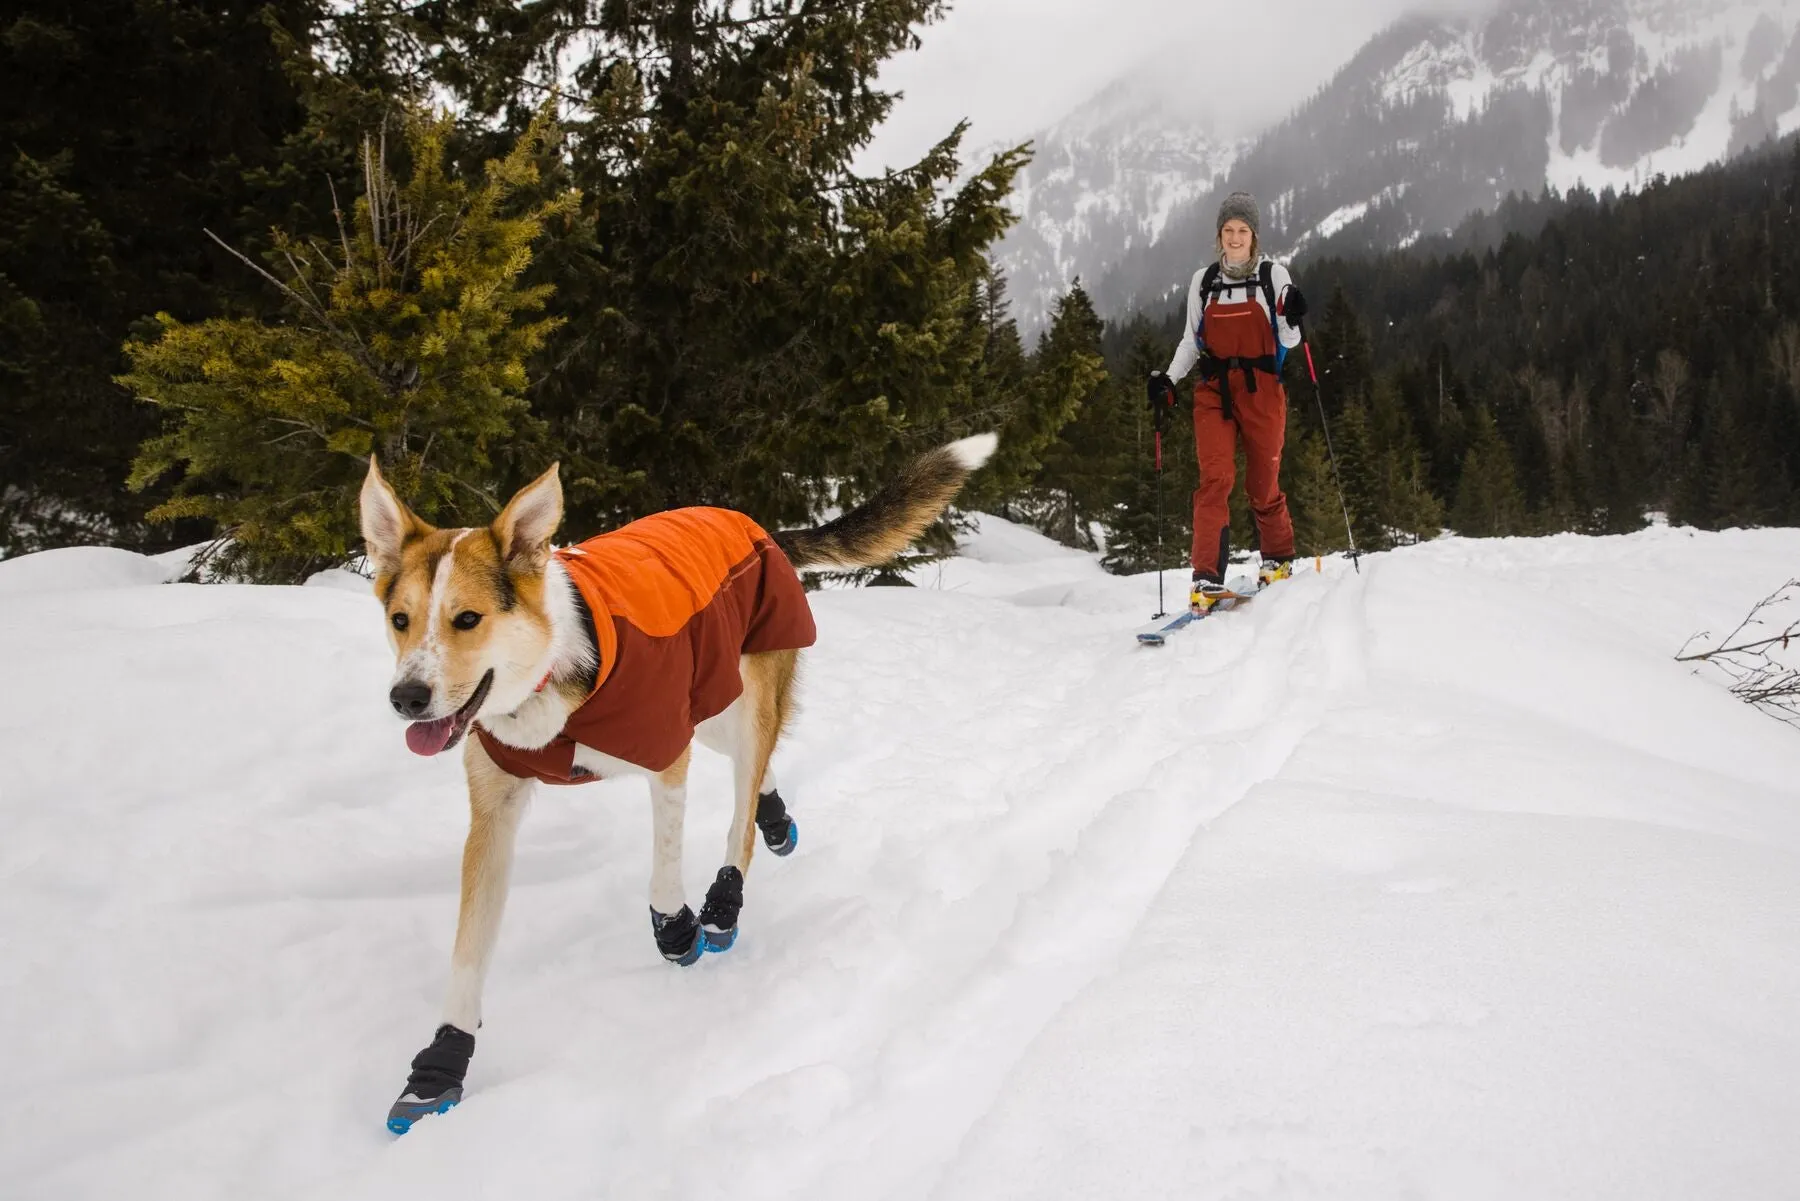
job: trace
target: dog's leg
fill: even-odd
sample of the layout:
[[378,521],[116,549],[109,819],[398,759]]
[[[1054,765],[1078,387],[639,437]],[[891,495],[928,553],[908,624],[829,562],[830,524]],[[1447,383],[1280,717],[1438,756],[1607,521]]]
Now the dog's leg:
[[[765,764],[762,781],[758,794],[753,816],[767,846],[773,854],[784,858],[797,848],[798,830],[779,791],[773,764]],[[774,717],[777,742],[786,729],[792,714],[799,652],[780,652],[790,658],[775,675]]]
[[662,957],[684,967],[699,959],[703,948],[698,919],[685,902],[682,880],[682,849],[687,777],[691,755],[691,745],[673,766],[650,778],[653,831],[653,856],[649,895],[653,934]]
[[461,1100],[463,1082],[474,1047],[474,1033],[481,1023],[481,991],[506,900],[517,832],[532,783],[507,774],[494,764],[476,738],[469,738],[464,753],[471,817],[463,854],[459,916],[443,1018],[431,1044],[414,1058],[406,1089],[390,1110],[388,1128],[402,1134],[421,1116],[446,1111]]
[[[740,663],[745,687],[729,737],[734,779],[734,817],[726,840],[725,863],[710,888],[700,916],[707,951],[724,951],[734,943],[743,899],[744,879],[753,853],[759,806],[770,759],[785,721],[797,656],[792,650],[744,655]],[[779,805],[785,817],[785,808],[777,793],[770,810]]]

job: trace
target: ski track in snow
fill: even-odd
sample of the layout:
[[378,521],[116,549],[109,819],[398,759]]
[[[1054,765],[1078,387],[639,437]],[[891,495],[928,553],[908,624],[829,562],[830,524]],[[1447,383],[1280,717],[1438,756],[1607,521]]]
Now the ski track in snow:
[[[410,756],[383,699],[390,664],[373,601],[340,588],[170,587],[139,557],[63,551],[0,565],[0,817],[0,1019],[18,1038],[0,1111],[0,1196],[11,1198],[706,1198],[1289,1197],[1780,1197],[1800,1172],[1786,1146],[1800,1046],[1789,1020],[1800,991],[1800,738],[1669,661],[1688,633],[1732,623],[1800,558],[1797,531],[1438,543],[1300,574],[1250,605],[1145,650],[1131,643],[1155,581],[1106,577],[1089,558],[987,518],[963,557],[917,573],[924,587],[816,593],[820,640],[804,667],[802,713],[775,762],[802,836],[793,858],[757,857],[737,948],[680,971],[656,958],[646,919],[649,806],[637,781],[540,790],[526,823],[465,1103],[395,1141],[380,1121],[435,1022],[447,971],[465,807],[458,764]],[[702,753],[693,771],[684,874],[694,903],[718,866],[729,811],[727,762]]]

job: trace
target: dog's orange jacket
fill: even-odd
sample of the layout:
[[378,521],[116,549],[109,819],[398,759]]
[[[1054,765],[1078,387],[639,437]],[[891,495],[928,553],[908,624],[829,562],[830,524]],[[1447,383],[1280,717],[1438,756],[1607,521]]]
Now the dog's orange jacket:
[[804,648],[815,643],[816,630],[804,590],[794,568],[766,532],[746,516],[724,509],[690,508],[659,513],[556,553],[593,615],[599,661],[594,689],[549,745],[526,751],[504,744],[478,725],[476,731],[493,762],[514,776],[558,784],[583,783],[597,778],[573,763],[578,744],[657,772],[672,766],[690,742],[696,724],[725,710],[743,691],[738,661],[741,653]]

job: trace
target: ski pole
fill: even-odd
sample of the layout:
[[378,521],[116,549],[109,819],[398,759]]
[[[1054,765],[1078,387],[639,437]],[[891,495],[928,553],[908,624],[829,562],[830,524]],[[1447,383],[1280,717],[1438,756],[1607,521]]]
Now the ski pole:
[[1158,620],[1167,616],[1164,598],[1163,491],[1162,430],[1157,428],[1154,432],[1156,487],[1156,555],[1158,582],[1158,610],[1152,619]]
[[1315,388],[1315,398],[1320,412],[1321,424],[1336,487],[1345,521],[1350,556],[1356,571],[1360,575],[1360,557],[1355,544],[1353,528],[1329,431],[1329,427],[1309,338],[1305,336],[1304,327],[1300,325],[1305,354],[1310,376]]

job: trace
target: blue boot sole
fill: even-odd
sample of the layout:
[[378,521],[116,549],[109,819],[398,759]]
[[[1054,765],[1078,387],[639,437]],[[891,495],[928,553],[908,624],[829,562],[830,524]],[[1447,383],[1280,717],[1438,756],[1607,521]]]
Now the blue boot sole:
[[446,1097],[434,1103],[424,1103],[406,1106],[406,1112],[395,1112],[401,1107],[396,1105],[395,1110],[391,1110],[386,1122],[387,1130],[396,1135],[404,1135],[411,1129],[415,1122],[423,1117],[446,1113],[460,1102],[460,1098]]
[[765,832],[764,838],[765,844],[772,853],[779,857],[785,857],[793,853],[797,846],[798,836],[797,824],[790,818],[784,840],[778,844],[770,842]]

